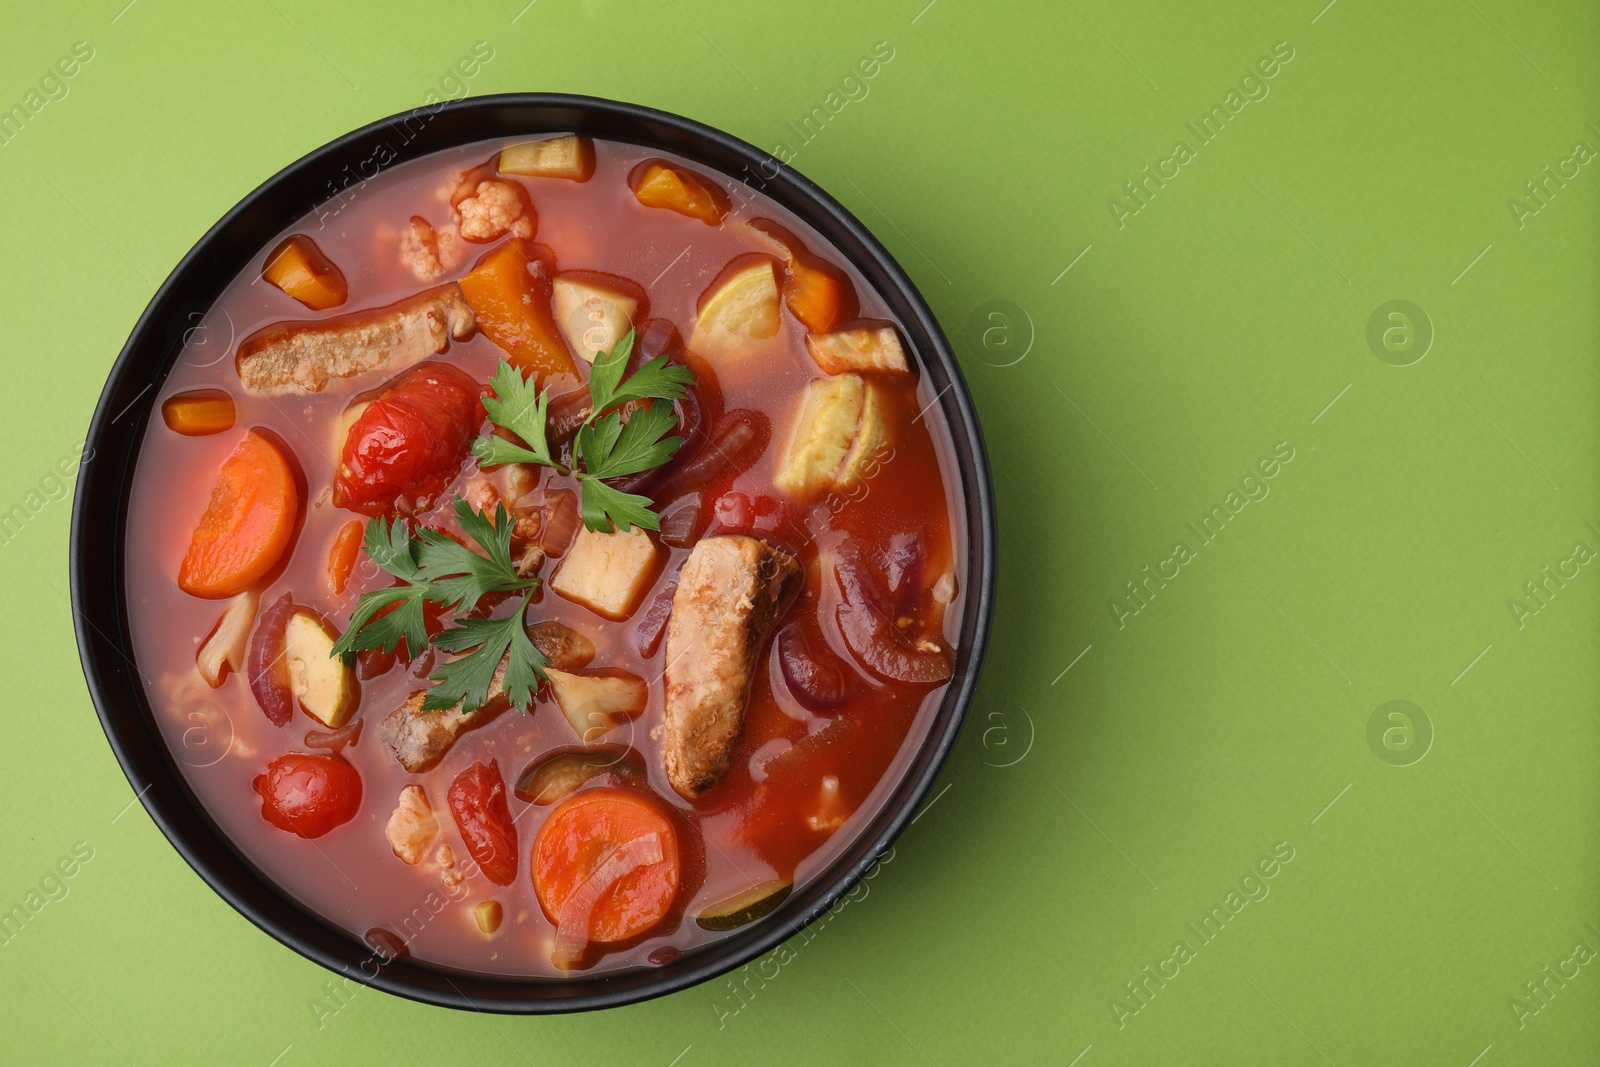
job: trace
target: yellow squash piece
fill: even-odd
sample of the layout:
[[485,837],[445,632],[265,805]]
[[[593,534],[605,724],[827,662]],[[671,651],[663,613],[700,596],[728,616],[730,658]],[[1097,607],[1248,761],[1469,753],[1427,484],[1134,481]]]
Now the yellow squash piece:
[[765,259],[732,275],[706,299],[697,318],[690,347],[698,351],[735,350],[752,340],[770,339],[777,334],[780,325],[779,290],[776,274],[770,261]]
[[501,174],[562,178],[584,182],[593,174],[594,158],[592,145],[587,138],[575,134],[518,144],[502,149],[498,169]]
[[853,485],[871,474],[889,438],[880,396],[859,374],[845,374],[808,382],[784,459],[774,481],[780,489],[802,496],[830,487]]
[[331,728],[342,726],[356,704],[354,675],[341,659],[331,654],[337,635],[314,613],[302,610],[294,613],[288,621],[285,636],[285,657],[290,676],[291,688],[303,709],[314,718]]

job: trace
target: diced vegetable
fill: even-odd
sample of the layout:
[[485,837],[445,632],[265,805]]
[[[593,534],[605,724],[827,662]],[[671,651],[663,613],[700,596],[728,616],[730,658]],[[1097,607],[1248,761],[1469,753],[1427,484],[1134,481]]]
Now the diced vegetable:
[[569,550],[580,527],[580,515],[577,494],[569,490],[554,490],[548,494],[545,506],[541,542],[548,556],[552,558],[560,558]]
[[627,940],[649,931],[666,917],[679,890],[681,867],[677,834],[672,820],[653,799],[629,790],[605,787],[581,791],[558,806],[541,827],[533,847],[533,882],[542,910],[558,929],[553,961],[564,968],[577,965],[589,943],[607,944]]
[[265,772],[253,779],[253,788],[262,798],[262,815],[270,824],[305,838],[320,837],[355,817],[360,807],[362,788],[360,776],[354,767],[340,757],[318,754],[290,753],[273,760]]
[[353,674],[342,659],[333,655],[333,646],[338,636],[326,622],[309,610],[300,609],[290,616],[285,628],[285,655],[292,689],[301,707],[309,715],[332,729],[342,725],[356,705],[356,682]]
[[584,605],[602,616],[616,620],[627,618],[636,607],[656,569],[659,550],[646,531],[636,526],[626,532],[601,533],[582,528],[550,580],[550,588],[565,598]]
[[480,902],[474,907],[473,916],[478,929],[486,936],[494,934],[502,924],[504,912],[503,905],[497,900],[489,900]]
[[519,777],[515,787],[515,795],[523,801],[542,806],[554,804],[564,799],[592,779],[609,774],[642,781],[645,773],[629,756],[627,749],[618,744],[577,751],[560,751],[545,755],[531,762]]
[[830,329],[839,321],[843,297],[841,281],[828,271],[810,265],[799,259],[792,259],[787,265],[784,292],[786,306],[810,331],[824,331]]
[[792,882],[772,880],[760,883],[723,900],[707,906],[695,918],[696,924],[707,930],[720,932],[736,929],[768,915],[787,899],[793,887]]
[[586,742],[598,739],[615,726],[635,718],[644,711],[648,699],[648,687],[643,680],[634,675],[619,671],[606,674],[577,674],[551,668],[546,670],[555,699],[577,736]]
[[293,716],[293,693],[285,652],[286,630],[295,608],[288,594],[284,594],[264,612],[249,645],[246,674],[252,694],[268,719],[276,726],[285,726]]
[[484,335],[506,352],[510,361],[524,373],[536,376],[535,385],[544,385],[550,377],[566,377],[576,381],[578,372],[551,311],[551,282],[547,254],[529,242],[513,239],[488,252],[459,283]]
[[216,599],[230,597],[251,587],[275,565],[293,540],[300,503],[296,475],[281,449],[261,431],[251,429],[223,464],[206,509],[195,529],[178,574],[179,587],[193,596]]
[[648,207],[669,209],[714,226],[719,224],[727,211],[722,199],[716,195],[711,184],[692,173],[657,162],[649,162],[635,169],[630,178],[637,200]]
[[841,487],[850,487],[866,480],[876,471],[887,455],[888,435],[888,423],[879,391],[868,383],[865,388],[860,421],[851,447],[833,480]]
[[320,311],[331,309],[344,303],[348,295],[348,287],[342,272],[320,249],[310,237],[295,234],[281,242],[267,258],[262,268],[262,277],[309,308]]
[[212,632],[201,647],[197,655],[196,666],[203,679],[214,689],[220,686],[229,670],[238,671],[244,666],[251,626],[255,619],[260,597],[257,590],[247,590],[236,597],[227,607]]
[[492,760],[487,764],[475,763],[456,778],[449,787],[447,799],[459,831],[471,855],[487,878],[496,885],[509,886],[514,882],[518,863],[516,830],[509,813],[505,785],[496,761]]
[[343,524],[336,535],[329,552],[327,572],[330,587],[335,595],[342,595],[361,551],[364,529],[363,524],[355,519]]
[[811,381],[807,386],[786,455],[775,478],[778,487],[795,494],[814,492],[831,485],[854,441],[859,427],[867,389],[865,381],[859,376],[851,374]]
[[422,859],[426,851],[438,834],[438,823],[423,788],[413,783],[402,788],[397,805],[387,821],[385,832],[394,854],[406,863],[414,865]]
[[891,681],[929,684],[947,681],[953,672],[949,650],[933,635],[914,637],[898,626],[883,595],[872,583],[872,568],[868,566],[858,544],[846,540],[837,547],[833,570],[843,601],[837,609],[836,618],[848,648],[874,674]]
[[877,371],[908,372],[909,365],[897,332],[893,325],[877,328],[859,328],[830,333],[815,333],[807,335],[806,342],[808,350],[820,368],[830,374]]
[[631,283],[595,272],[564,272],[553,280],[553,291],[555,314],[569,348],[591,365],[598,353],[611,351],[619,340],[632,328],[640,305],[640,298],[630,293]]
[[769,219],[757,218],[750,223],[751,227],[762,233],[778,245],[787,260],[784,283],[784,299],[789,309],[811,332],[831,331],[842,315],[847,295],[853,308],[855,302],[852,288],[830,266],[808,252],[803,243],[786,229]]
[[168,398],[162,405],[162,416],[167,427],[177,433],[187,436],[202,436],[223,432],[234,427],[236,415],[234,402],[230,394],[222,390],[206,388],[186,391]]
[[782,673],[789,692],[802,705],[812,711],[825,711],[836,707],[843,702],[849,692],[845,672],[830,653],[815,651],[799,625],[790,625],[779,634],[776,643]]
[[500,152],[498,169],[501,174],[563,178],[581,182],[589,179],[594,169],[594,151],[589,138],[578,135],[566,135],[509,146]]
[[447,486],[463,463],[484,416],[479,383],[454,365],[427,361],[403,373],[394,384],[362,410],[349,429],[335,474],[333,503],[337,506],[369,515],[380,515],[392,510],[413,511],[426,504]]
[[752,340],[773,338],[777,333],[780,325],[778,284],[772,262],[762,256],[758,261],[737,270],[719,283],[703,297],[690,344],[695,351],[725,352],[738,349]]
[[352,747],[358,743],[362,731],[363,719],[355,719],[336,729],[324,730],[315,728],[308,730],[304,738],[306,748],[325,749],[331,752],[338,753],[348,746]]

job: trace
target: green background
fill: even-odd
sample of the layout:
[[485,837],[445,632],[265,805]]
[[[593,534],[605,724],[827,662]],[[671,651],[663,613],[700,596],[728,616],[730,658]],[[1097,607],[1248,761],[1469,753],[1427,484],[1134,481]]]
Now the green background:
[[[1600,7],[1571,2],[1207,4],[897,2],[772,5],[691,0],[399,5],[384,16],[303,0],[220,6],[110,2],[9,8],[0,42],[0,105],[10,107],[80,39],[95,57],[0,153],[0,317],[7,382],[0,507],[22,502],[81,440],[108,367],[157,283],[215,219],[279,167],[350,128],[421,103],[480,39],[495,51],[467,91],[562,90],[640,101],[720,126],[765,148],[799,148],[794,164],[857,213],[902,260],[956,343],[990,442],[1003,536],[997,622],[980,696],[936,796],[859,899],[797,942],[796,958],[738,1002],[721,983],[605,1014],[525,1020],[427,1008],[364,989],[318,1019],[327,974],[253,929],[189,871],[136,803],[104,740],[81,681],[66,600],[69,503],[49,500],[1,550],[7,743],[0,747],[0,911],[20,902],[78,841],[95,855],[0,953],[0,1059],[32,1063],[788,1063],[1545,1064],[1595,1062],[1600,1046],[1600,944],[1595,698],[1600,568],[1569,561],[1600,547],[1595,346],[1600,165],[1528,199],[1523,185],[1600,140]],[[1188,128],[1283,40],[1294,58],[1204,147]],[[1282,441],[1294,456],[1208,545],[1187,530]],[[804,147],[791,131],[882,40],[894,58]],[[1294,855],[1209,945],[1189,930],[1277,846]],[[1110,202],[1181,139],[1196,155],[1119,226]],[[1124,584],[1166,560],[1183,540],[1195,555],[1135,616]],[[1196,955],[1142,1004],[1124,988],[1182,939]],[[1368,318],[1396,298],[1420,306],[1388,336],[1399,353],[1368,344]],[[1392,699],[1415,704],[1407,724],[1369,744],[1368,720]],[[1523,588],[1547,566],[1579,571],[1534,601]],[[1523,985],[1564,964],[1578,973],[1535,1000]]]

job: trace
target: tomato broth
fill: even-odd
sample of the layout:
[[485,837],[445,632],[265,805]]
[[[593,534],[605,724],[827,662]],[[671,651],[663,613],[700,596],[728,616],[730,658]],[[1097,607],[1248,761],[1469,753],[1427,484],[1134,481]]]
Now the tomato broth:
[[[394,166],[293,223],[253,259],[197,324],[155,399],[168,418],[150,420],[136,464],[125,553],[133,650],[161,731],[197,800],[235,848],[294,901],[358,938],[378,929],[416,959],[472,973],[562,978],[659,965],[769,911],[773,895],[820,872],[888,797],[943,697],[958,640],[967,528],[950,435],[913,354],[902,370],[879,348],[830,373],[806,338],[852,330],[850,345],[905,343],[884,301],[819,233],[766,197],[690,161],[619,142],[577,143],[578,177],[497,173],[512,157],[508,141],[470,145]],[[645,296],[624,323],[695,374],[678,431],[687,442],[642,489],[663,516],[625,609],[603,612],[551,584],[579,548],[559,491],[578,489],[574,478],[548,467],[523,467],[525,495],[497,500],[538,531],[517,543],[541,560],[525,623],[560,623],[593,642],[593,657],[569,671],[583,679],[642,681],[643,709],[580,737],[545,682],[526,710],[481,711],[428,770],[409,772],[386,741],[385,724],[449,657],[436,646],[407,659],[365,651],[340,679],[338,725],[361,733],[343,747],[312,711],[319,664],[301,664],[281,727],[251,687],[252,673],[281,671],[283,631],[274,604],[322,621],[330,638],[347,632],[361,596],[396,584],[350,537],[375,514],[338,506],[334,487],[348,456],[352,404],[385,393],[418,367],[456,368],[484,395],[507,350],[496,343],[466,275],[497,248],[514,242],[548,272],[609,277],[601,291]],[[338,323],[460,282],[478,326],[420,362],[331,377],[316,390],[246,388],[242,361],[262,335]],[[667,660],[672,614],[693,608],[716,620],[727,605],[692,603],[674,593],[690,556],[716,537],[797,567],[770,626],[729,631],[746,654],[723,674],[691,632],[679,633],[681,665]],[[686,791],[665,767],[669,683],[696,662],[715,680],[750,676],[735,738],[713,783]],[[862,439],[870,416],[887,428],[849,484],[797,484],[808,397],[865,388],[868,401],[853,432]],[[465,836],[455,797],[493,760],[514,841],[511,884],[499,885]],[[360,782],[313,822],[274,822],[265,793],[296,769],[291,754],[330,755]],[[407,527],[434,526],[464,541],[451,504],[498,483],[461,455],[429,486],[376,512]],[[539,836],[552,815],[594,792],[613,819],[586,866],[536,887],[535,865],[567,862]],[[524,769],[554,753],[590,753],[601,770],[556,803],[532,803],[516,794]],[[254,467],[225,495],[217,479],[248,439],[288,464],[288,490]],[[437,829],[414,829],[415,863],[396,844],[397,805],[406,786],[419,786]],[[567,357],[607,328],[605,295],[563,331]],[[533,209],[521,234],[481,191],[475,206],[462,199],[480,179]],[[266,513],[299,490],[273,532],[288,548],[250,533],[240,500]],[[230,611],[252,655],[215,665],[215,636]],[[627,912],[621,879],[651,875],[656,912]],[[551,376],[552,410],[589,378],[589,362],[572,357],[573,377]],[[421,463],[428,443],[410,438],[383,458]],[[805,302],[811,284],[844,293],[837,311]],[[747,447],[731,471],[709,459],[729,439]],[[761,338],[774,308],[767,277],[783,280],[775,335]],[[764,433],[715,437],[733,413]],[[474,438],[493,430],[480,406],[461,424]],[[561,895],[594,911],[563,926]],[[204,564],[208,583],[194,596],[178,580]],[[201,528],[225,542],[196,564]],[[583,851],[587,825],[573,807],[571,847]],[[418,235],[441,269],[416,270]],[[732,290],[752,263],[762,286]],[[418,378],[425,399],[445,371]],[[341,537],[349,578],[335,573]],[[514,599],[485,604],[502,618]]]

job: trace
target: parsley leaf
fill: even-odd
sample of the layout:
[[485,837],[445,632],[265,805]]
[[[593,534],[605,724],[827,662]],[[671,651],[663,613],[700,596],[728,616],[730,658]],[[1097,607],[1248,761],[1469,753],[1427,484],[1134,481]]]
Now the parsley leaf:
[[346,631],[335,643],[332,652],[348,663],[357,652],[372,649],[391,653],[404,640],[409,654],[418,655],[428,644],[424,614],[424,601],[434,599],[433,590],[420,576],[410,531],[402,520],[389,521],[380,516],[368,522],[363,546],[369,558],[381,568],[406,583],[363,594]]
[[[591,478],[614,478],[645,471],[667,462],[683,443],[681,438],[665,436],[679,426],[671,404],[664,401],[652,401],[646,406],[636,409],[619,430],[608,428],[606,432],[586,436],[587,425],[578,434],[578,451],[582,456],[586,471]],[[608,422],[620,422],[619,414],[613,413],[602,418],[596,427],[604,426]]]
[[501,360],[491,380],[495,395],[483,397],[484,406],[492,423],[513,432],[527,444],[524,448],[491,433],[472,442],[472,453],[484,467],[514,462],[524,462],[559,468],[549,449],[546,433],[546,419],[549,394],[536,388],[505,360]]
[[516,571],[509,552],[513,523],[503,504],[497,504],[493,520],[457,496],[453,511],[462,531],[484,551],[478,552],[436,529],[412,529],[404,520],[379,517],[369,520],[364,545],[369,558],[404,584],[364,593],[332,652],[350,662],[356,652],[373,649],[392,653],[403,640],[410,656],[419,655],[429,644],[424,606],[428,601],[459,613],[473,610],[486,595],[523,592],[516,613],[501,619],[464,618],[431,641],[443,651],[468,653],[442,664],[431,677],[436,683],[423,702],[426,710],[453,707],[460,702],[469,714],[485,704],[497,683],[519,709],[526,710],[549,662],[528,639],[522,618],[539,578],[525,578]]
[[503,503],[496,503],[496,517],[492,522],[458,496],[453,510],[461,529],[485,550],[487,557],[476,552],[440,531],[426,528],[417,531],[420,544],[416,552],[418,577],[433,585],[438,603],[460,610],[464,604],[469,607],[488,594],[517,591],[529,587],[535,580],[523,578],[515,569],[510,554],[512,523]]
[[544,677],[549,661],[529,640],[523,618],[531,594],[525,594],[513,613],[499,619],[466,619],[434,640],[436,646],[447,652],[475,651],[443,663],[429,676],[436,683],[424,699],[423,710],[448,709],[461,702],[466,710],[475,710],[489,701],[493,689],[499,688],[519,710],[525,711],[533,699],[533,691]]
[[[492,435],[474,441],[473,453],[485,467],[510,462],[535,463],[553,468],[579,481],[583,523],[592,531],[608,533],[637,526],[653,530],[660,528],[651,498],[606,486],[601,480],[641,473],[668,462],[682,445],[682,438],[668,435],[679,427],[673,402],[685,398],[696,379],[691,370],[661,355],[643,365],[631,377],[624,377],[634,346],[634,332],[630,330],[608,353],[598,353],[590,368],[589,386],[592,408],[574,437],[572,469],[566,469],[551,454],[545,428],[549,393],[535,390],[514,367],[502,360],[492,381],[497,395],[484,400],[491,423],[521,436],[526,448]],[[620,409],[630,404],[637,405],[625,420]]]
[[623,492],[595,478],[586,478],[581,481],[581,517],[586,527],[595,532],[612,533],[619,525],[625,530],[635,526],[650,530],[660,530],[659,517],[650,509],[652,502],[648,497]]

